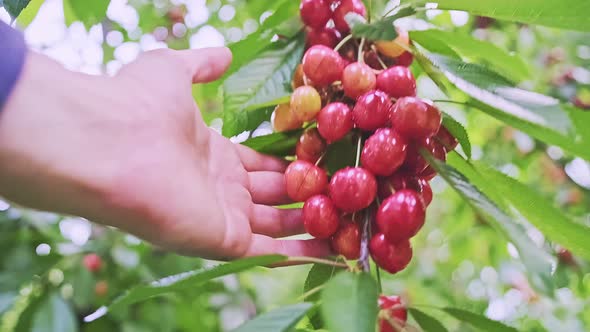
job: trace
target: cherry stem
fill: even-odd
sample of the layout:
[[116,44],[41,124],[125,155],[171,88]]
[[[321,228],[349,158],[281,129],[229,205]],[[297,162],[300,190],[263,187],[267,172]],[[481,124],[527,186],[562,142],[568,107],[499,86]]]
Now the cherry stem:
[[298,263],[314,263],[343,268],[348,268],[348,265],[344,263],[338,263],[340,262],[330,260],[317,258],[313,257],[299,256],[288,257],[287,262]]
[[363,56],[364,52],[363,50],[365,42],[365,38],[362,38],[360,42],[360,45],[358,49],[357,60],[357,62],[364,63],[364,58]]
[[376,267],[376,275],[378,283],[379,291],[381,294],[383,291],[381,276],[380,269],[377,265]]
[[337,51],[342,47],[350,40],[353,38],[352,34],[350,34],[345,37],[338,43],[334,49],[334,51]]
[[318,166],[326,155],[327,153],[327,151],[323,153],[318,159],[315,164],[315,166]]
[[363,271],[369,273],[370,271],[369,255],[369,251],[368,247],[370,235],[370,218],[371,214],[369,209],[366,209],[364,217],[362,234],[361,241],[360,257],[357,264],[361,267]]
[[385,64],[381,58],[382,57],[377,56],[377,59],[380,64],[383,68],[384,70],[388,68],[386,64]]
[[[382,293],[383,291],[382,282],[381,277],[380,270],[379,266],[376,265],[376,277],[378,282],[379,292]],[[371,238],[374,234],[372,227],[371,228],[372,224],[369,219],[368,225],[369,231],[369,237]],[[381,205],[379,197],[376,198],[377,206],[378,207]]]
[[358,167],[360,162],[360,158],[362,141],[362,137],[360,133],[359,132],[359,136],[357,142],[357,147],[355,163],[355,167]]

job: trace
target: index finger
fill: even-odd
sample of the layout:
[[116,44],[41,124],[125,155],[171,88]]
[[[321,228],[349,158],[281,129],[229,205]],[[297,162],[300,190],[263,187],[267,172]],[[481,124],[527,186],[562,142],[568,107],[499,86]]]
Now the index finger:
[[263,171],[284,172],[288,165],[287,161],[279,158],[265,155],[254,150],[248,147],[238,144],[236,147],[240,158],[245,169],[250,172],[257,171]]

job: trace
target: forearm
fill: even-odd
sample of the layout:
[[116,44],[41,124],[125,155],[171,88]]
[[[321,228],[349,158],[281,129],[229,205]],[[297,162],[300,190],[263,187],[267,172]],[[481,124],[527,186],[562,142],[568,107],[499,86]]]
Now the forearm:
[[0,22],[0,110],[2,110],[20,75],[24,62],[26,51],[26,47],[21,33],[11,28],[3,22]]
[[74,122],[89,111],[83,107],[85,102],[95,102],[88,97],[93,89],[93,82],[101,78],[71,72],[45,56],[28,51],[23,61],[24,65],[0,113],[0,195],[12,201],[34,208],[58,212],[77,214],[95,207],[90,205],[100,203],[96,200],[93,176],[89,167],[75,157],[95,151],[83,151],[84,137],[79,138],[77,134],[85,129]]

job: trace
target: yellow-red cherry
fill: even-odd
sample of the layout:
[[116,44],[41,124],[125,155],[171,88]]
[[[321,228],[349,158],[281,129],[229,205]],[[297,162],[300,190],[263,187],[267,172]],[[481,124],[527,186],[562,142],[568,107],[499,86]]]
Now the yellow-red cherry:
[[321,87],[326,86],[336,81],[341,80],[342,74],[345,64],[339,53],[328,47],[323,45],[314,45],[306,51],[302,61],[303,66],[303,70],[306,76],[312,81],[314,85]]
[[321,156],[325,153],[327,145],[323,138],[320,135],[316,128],[311,128],[304,131],[300,137],[296,145],[296,155],[298,160],[302,160],[310,162],[315,164]]
[[292,162],[285,171],[285,180],[287,193],[290,198],[297,202],[302,202],[308,199],[309,197],[320,194],[325,192],[327,185],[327,175],[325,171],[319,167],[309,162],[302,160],[298,160]]
[[345,94],[349,97],[354,99],[367,92],[375,89],[377,80],[376,76],[372,69],[366,64],[358,62],[354,62],[345,67],[342,76],[342,83]]
[[291,110],[295,116],[298,120],[304,122],[313,120],[321,109],[322,101],[321,103],[321,98],[318,92],[314,87],[308,86],[301,86],[296,88],[292,94],[290,100],[290,106]]

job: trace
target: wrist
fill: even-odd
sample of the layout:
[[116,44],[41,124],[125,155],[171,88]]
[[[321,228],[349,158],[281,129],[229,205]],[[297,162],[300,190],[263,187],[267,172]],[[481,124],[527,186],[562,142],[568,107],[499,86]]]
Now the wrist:
[[76,120],[84,114],[80,103],[87,102],[86,95],[93,90],[94,81],[102,78],[73,73],[46,57],[29,51],[25,59],[22,73],[0,115],[0,195],[15,202],[32,208],[63,213],[80,215],[84,212],[94,210],[101,201],[97,199],[105,191],[96,179],[101,175],[97,173],[95,179],[77,158],[84,158],[85,151],[77,133],[83,129],[76,126]]

